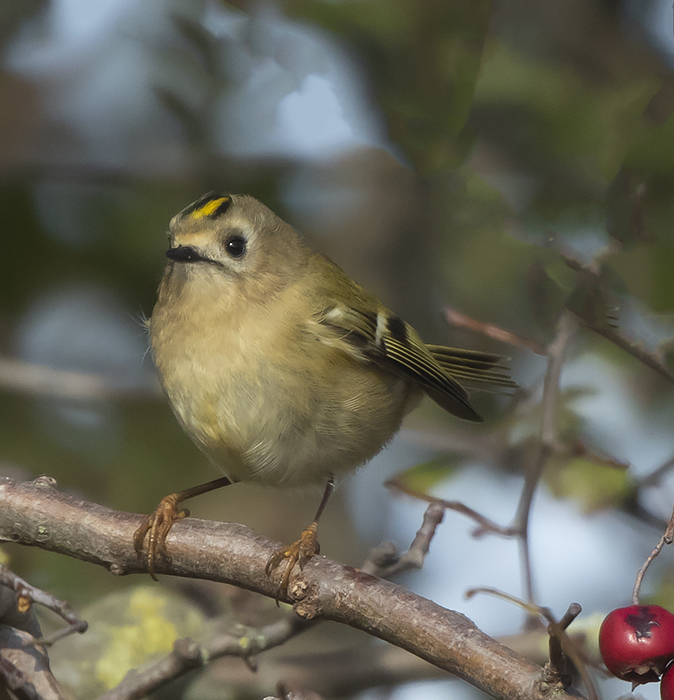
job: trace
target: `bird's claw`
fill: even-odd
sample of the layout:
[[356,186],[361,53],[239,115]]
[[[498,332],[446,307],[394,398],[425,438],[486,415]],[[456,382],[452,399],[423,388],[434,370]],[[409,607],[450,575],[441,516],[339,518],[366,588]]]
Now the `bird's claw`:
[[155,573],[155,563],[160,559],[170,564],[171,559],[166,548],[166,538],[175,522],[189,516],[189,510],[177,508],[179,494],[170,494],[161,500],[154,512],[146,517],[133,536],[134,549],[139,556],[146,551],[148,572],[153,580],[158,580]]
[[286,596],[290,577],[295,566],[299,563],[301,571],[308,560],[320,552],[320,545],[317,538],[317,523],[314,522],[302,532],[298,540],[289,546],[279,548],[272,553],[267,562],[265,569],[266,575],[270,576],[283,560],[287,560],[279,588],[279,592]]

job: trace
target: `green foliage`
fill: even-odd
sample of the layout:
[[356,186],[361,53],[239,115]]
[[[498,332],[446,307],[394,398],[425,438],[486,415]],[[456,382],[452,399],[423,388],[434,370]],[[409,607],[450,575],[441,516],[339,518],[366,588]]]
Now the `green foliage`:
[[434,487],[449,480],[456,474],[457,470],[465,460],[465,456],[445,454],[443,457],[416,465],[396,475],[396,480],[409,490],[424,494],[431,494]]
[[631,481],[625,467],[621,467],[610,461],[596,456],[583,456],[585,457],[564,458],[560,457],[551,459],[546,472],[546,483],[551,492],[559,498],[573,499],[586,514],[599,510],[618,506],[629,492]]
[[464,129],[471,107],[492,5],[486,0],[421,0],[411,3],[406,0],[382,0],[334,2],[319,0],[287,0],[282,4],[290,14],[313,22],[346,39],[363,63],[371,89],[387,121],[390,138],[403,149],[405,155],[419,172],[430,174],[458,165],[472,146],[473,138]]

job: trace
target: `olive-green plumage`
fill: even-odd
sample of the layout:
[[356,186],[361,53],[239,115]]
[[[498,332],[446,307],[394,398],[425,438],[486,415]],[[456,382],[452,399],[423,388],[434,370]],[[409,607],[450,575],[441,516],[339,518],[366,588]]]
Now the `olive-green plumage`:
[[352,469],[372,458],[399,429],[403,416],[417,404],[424,392],[450,413],[467,420],[480,420],[459,380],[515,387],[495,355],[424,344],[416,332],[323,256],[312,250],[293,228],[252,197],[237,195],[206,195],[176,216],[170,223],[168,261],[150,324],[152,352],[175,415],[195,443],[231,478],[280,485],[322,483],[333,474]]

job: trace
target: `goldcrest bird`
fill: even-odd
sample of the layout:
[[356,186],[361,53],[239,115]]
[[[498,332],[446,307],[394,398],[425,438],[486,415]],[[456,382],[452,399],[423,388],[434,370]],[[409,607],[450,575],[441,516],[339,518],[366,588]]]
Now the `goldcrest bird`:
[[148,568],[153,576],[156,557],[167,556],[165,538],[174,522],[188,514],[177,505],[190,497],[242,480],[277,486],[328,484],[316,517],[297,542],[274,553],[267,564],[268,575],[286,559],[281,588],[286,589],[295,563],[302,564],[318,551],[317,522],[333,487],[333,477],[362,465],[379,452],[399,429],[403,418],[425,394],[454,416],[470,421],[481,421],[459,380],[515,387],[496,354],[424,344],[417,332],[346,275],[339,267],[309,246],[292,227],[251,196],[206,194],[170,220],[168,259],[149,326],[152,353],[166,393],[179,424],[226,477],[166,497],[133,536],[136,550],[142,553],[147,536]]

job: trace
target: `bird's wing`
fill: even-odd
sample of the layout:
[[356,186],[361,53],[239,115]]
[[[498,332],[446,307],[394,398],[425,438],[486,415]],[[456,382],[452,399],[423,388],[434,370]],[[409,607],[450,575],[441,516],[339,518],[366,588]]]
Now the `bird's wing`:
[[[469,402],[467,392],[455,378],[429,350],[412,327],[383,307],[376,312],[365,311],[342,303],[336,302],[327,306],[320,315],[319,322],[335,331],[344,350],[359,359],[372,362],[403,378],[411,380],[423,388],[426,393],[444,409],[460,418],[476,422],[483,420]],[[463,372],[476,373],[476,369],[467,364]],[[458,361],[454,358],[449,366],[454,366]]]

